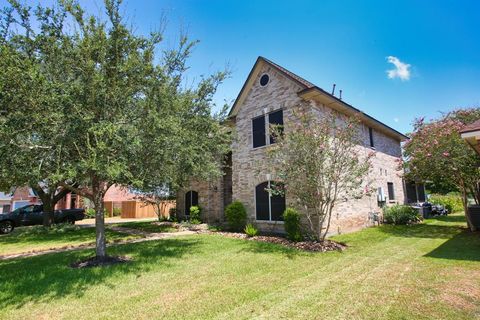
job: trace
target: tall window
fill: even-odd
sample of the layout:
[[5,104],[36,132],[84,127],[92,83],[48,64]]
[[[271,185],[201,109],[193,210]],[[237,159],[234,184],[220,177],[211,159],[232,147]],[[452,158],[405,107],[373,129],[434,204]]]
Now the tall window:
[[[283,132],[283,110],[278,110],[269,114],[252,119],[253,148],[255,148],[275,143],[275,137],[272,135],[268,135],[269,126],[272,125],[279,126],[281,133]],[[266,119],[268,122],[268,127],[266,124]],[[269,138],[267,139],[267,134]]]
[[261,116],[252,120],[253,136],[253,147],[255,148],[266,145],[266,135],[265,120],[265,116]]
[[188,216],[190,215],[190,208],[193,206],[197,206],[198,204],[198,193],[195,191],[188,191],[185,195],[185,215]]
[[[269,117],[269,125],[272,126],[278,126],[279,133],[282,134],[283,132],[283,110],[279,110],[274,112],[273,112],[268,115]],[[270,134],[269,141],[270,139],[270,144],[271,144],[275,143],[275,139],[274,135]]]
[[373,128],[369,127],[368,130],[369,128],[369,137],[370,147],[373,147],[371,148],[375,147],[374,142],[373,132]]
[[388,182],[387,184],[388,190],[388,194],[389,200],[395,200],[394,186],[392,182]]
[[273,221],[283,221],[283,213],[286,207],[285,200],[284,196],[270,194],[268,191],[274,183],[281,188],[281,183],[268,181],[260,184],[256,186],[255,190],[256,208],[256,220]]

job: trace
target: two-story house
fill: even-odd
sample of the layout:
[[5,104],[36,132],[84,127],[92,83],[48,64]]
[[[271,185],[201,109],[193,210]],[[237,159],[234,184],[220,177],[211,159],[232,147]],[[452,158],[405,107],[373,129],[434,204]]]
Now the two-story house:
[[398,161],[401,157],[401,141],[408,138],[399,132],[357,109],[333,95],[263,57],[259,57],[256,62],[232,107],[229,117],[235,133],[235,138],[223,178],[210,181],[191,181],[189,187],[177,194],[177,210],[180,217],[188,215],[189,206],[198,205],[203,209],[203,218],[208,222],[224,222],[224,208],[233,200],[241,201],[247,209],[249,220],[255,223],[261,230],[282,231],[282,214],[289,202],[288,193],[284,197],[270,195],[266,190],[272,178],[266,159],[266,151],[271,143],[275,143],[268,134],[269,124],[280,124],[284,126],[287,135],[290,120],[292,122],[292,110],[304,102],[314,109],[319,118],[325,110],[331,109],[347,115],[356,115],[360,117],[363,135],[363,147],[366,152],[376,151],[370,178],[377,189],[377,193],[358,199],[353,199],[340,203],[336,208],[332,220],[331,234],[356,230],[372,224],[372,213],[381,211],[379,206],[395,203],[405,203],[404,186],[401,174],[398,170]]

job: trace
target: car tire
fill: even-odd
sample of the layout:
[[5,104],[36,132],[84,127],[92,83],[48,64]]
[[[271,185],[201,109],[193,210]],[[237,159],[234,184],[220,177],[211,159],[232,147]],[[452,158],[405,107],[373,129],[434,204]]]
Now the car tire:
[[4,221],[0,222],[0,234],[6,234],[11,233],[14,229],[14,227],[13,222],[6,220],[8,221]]

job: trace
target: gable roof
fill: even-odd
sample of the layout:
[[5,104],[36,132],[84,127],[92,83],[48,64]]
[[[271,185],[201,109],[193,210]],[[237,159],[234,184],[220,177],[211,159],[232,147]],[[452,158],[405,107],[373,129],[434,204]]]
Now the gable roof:
[[256,61],[229,112],[229,117],[235,117],[240,106],[246,98],[247,94],[260,70],[259,66],[264,63],[271,66],[288,78],[299,84],[302,88],[297,94],[302,98],[307,99],[322,96],[322,101],[325,101],[328,106],[341,112],[348,114],[359,114],[365,123],[394,137],[402,141],[408,139],[408,137],[396,130],[347,103],[331,94],[319,87],[292,72],[273,62],[261,56],[259,56]]

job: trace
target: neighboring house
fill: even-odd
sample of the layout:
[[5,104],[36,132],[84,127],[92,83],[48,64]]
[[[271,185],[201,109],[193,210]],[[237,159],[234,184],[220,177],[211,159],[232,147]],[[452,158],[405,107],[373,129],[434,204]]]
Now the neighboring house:
[[463,138],[480,156],[480,120],[478,120],[472,124],[465,126],[460,132],[462,140]]
[[[5,213],[30,204],[39,204],[41,201],[31,188],[25,187],[19,187],[14,189],[13,194],[4,193],[0,192],[0,213],[5,212]],[[131,202],[140,202],[135,199],[135,194],[131,192],[126,188],[114,185],[106,192],[104,199],[106,210],[112,216],[114,207],[122,210],[122,204],[127,201],[131,206]],[[74,193],[68,193],[64,198],[58,201],[55,207],[56,210],[91,207],[90,201],[87,199]],[[148,208],[148,210],[143,209],[142,217],[157,217],[153,209]],[[133,218],[137,217],[136,209],[134,212],[126,212],[127,216]]]
[[203,211],[203,218],[208,222],[224,222],[224,208],[233,200],[240,200],[247,209],[249,220],[255,222],[260,230],[282,231],[282,213],[290,201],[287,193],[284,198],[279,196],[271,196],[265,189],[273,179],[266,161],[266,150],[271,142],[268,133],[268,124],[283,124],[287,135],[292,117],[292,110],[298,105],[307,103],[318,116],[331,109],[349,115],[359,115],[362,123],[363,147],[367,153],[374,149],[377,155],[373,161],[372,178],[377,191],[374,195],[360,199],[350,199],[337,205],[330,231],[337,233],[352,231],[372,224],[371,212],[380,212],[380,205],[405,202],[404,186],[401,174],[397,169],[398,162],[401,157],[401,141],[408,137],[362,112],[338,98],[265,58],[259,57],[256,62],[230,111],[229,117],[236,133],[236,138],[232,145],[232,150],[223,178],[212,181],[192,181],[189,187],[177,194],[177,211],[180,218],[185,217],[191,205],[199,205]]
[[32,204],[36,204],[41,203],[39,199],[30,187],[19,187],[14,189],[11,200],[11,205],[10,210],[14,210],[27,205]]
[[0,214],[2,213],[6,213],[10,211],[11,205],[12,195],[8,193],[0,192]]

